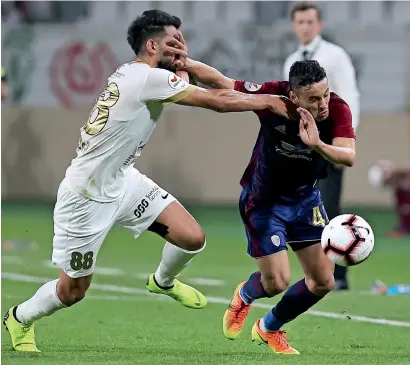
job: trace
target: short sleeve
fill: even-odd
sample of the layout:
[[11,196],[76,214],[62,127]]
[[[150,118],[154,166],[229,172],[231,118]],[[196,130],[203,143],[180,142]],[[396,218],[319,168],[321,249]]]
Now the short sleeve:
[[[235,83],[234,90],[240,92],[248,94],[262,94],[279,95],[289,97],[289,83],[285,81],[269,81],[262,84],[258,84],[245,81],[241,81],[237,80]],[[257,110],[253,112],[261,119],[269,116],[275,115],[269,108],[264,110]]]
[[342,137],[343,138],[356,138],[352,125],[352,114],[350,109],[346,102],[338,97],[333,100],[330,106],[330,117],[333,121],[334,125],[333,127],[332,138]]
[[260,84],[250,82],[246,81],[237,81],[239,80],[235,81],[235,90],[243,93],[252,94],[281,94],[280,89],[281,89],[280,84],[282,83],[275,81],[271,81]]
[[177,102],[183,99],[193,93],[196,87],[191,85],[175,74],[166,70],[155,68],[151,68],[148,73],[145,83],[140,93],[140,101],[144,102],[153,101],[158,101],[165,105],[171,103]]

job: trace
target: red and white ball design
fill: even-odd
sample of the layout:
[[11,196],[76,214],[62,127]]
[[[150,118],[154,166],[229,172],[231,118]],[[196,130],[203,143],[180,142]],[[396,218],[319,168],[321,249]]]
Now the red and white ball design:
[[366,260],[372,252],[374,247],[374,235],[371,227],[362,217],[352,214],[343,214],[332,219],[325,228],[322,234],[321,243],[325,253],[330,260],[339,265],[346,266],[351,266],[356,265]]

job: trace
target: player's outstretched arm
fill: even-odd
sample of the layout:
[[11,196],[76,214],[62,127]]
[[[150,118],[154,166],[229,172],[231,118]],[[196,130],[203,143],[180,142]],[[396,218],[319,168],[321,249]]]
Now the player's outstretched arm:
[[207,90],[196,86],[190,85],[184,80],[175,74],[166,70],[155,68],[151,68],[148,73],[144,86],[140,92],[139,96],[139,100],[143,102],[157,101],[165,105],[172,103],[209,109],[222,113],[227,112],[258,111],[268,109],[277,114],[285,117],[291,119],[288,115],[293,110],[289,106],[291,101],[285,97],[267,94],[248,94],[228,89],[218,90]]
[[203,84],[207,86],[211,87],[215,89],[235,89],[235,80],[227,77],[220,72],[216,69],[204,63],[187,58],[184,63],[183,70],[189,73],[191,77]]
[[278,114],[290,119],[288,112],[288,99],[283,97],[268,94],[256,95],[252,95],[226,89],[218,90],[207,90],[199,87],[189,86],[196,89],[193,92],[177,102],[177,103],[182,105],[199,107],[216,111],[220,113],[229,112],[237,112],[261,110],[269,109]]

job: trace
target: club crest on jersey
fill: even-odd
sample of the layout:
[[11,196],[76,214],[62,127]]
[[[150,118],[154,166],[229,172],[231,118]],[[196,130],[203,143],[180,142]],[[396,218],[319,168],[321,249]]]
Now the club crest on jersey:
[[277,235],[273,235],[271,238],[272,243],[277,247],[281,246],[280,245],[280,241],[281,243],[280,237]]
[[244,85],[245,89],[251,92],[255,92],[261,89],[263,85],[249,82],[245,82]]
[[174,74],[170,74],[168,78],[168,82],[171,88],[175,89],[179,89],[185,86],[185,81],[176,75]]

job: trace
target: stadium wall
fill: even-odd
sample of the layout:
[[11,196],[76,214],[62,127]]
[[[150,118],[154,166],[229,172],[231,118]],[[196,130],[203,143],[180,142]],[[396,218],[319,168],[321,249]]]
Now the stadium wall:
[[[136,166],[162,186],[183,201],[225,204],[236,204],[240,191],[239,180],[244,169],[248,162],[258,130],[258,120],[252,113],[218,114],[204,110],[180,107],[172,107],[165,111],[151,139]],[[2,199],[34,199],[55,200],[58,187],[67,167],[74,156],[79,136],[79,129],[88,117],[88,108],[70,110],[61,108],[23,107],[2,107]],[[348,170],[344,191],[344,203],[358,205],[356,204],[386,206],[391,204],[391,197],[389,191],[382,191],[368,185],[367,178],[367,170],[377,159],[386,158],[399,163],[408,163],[409,136],[403,116],[396,114],[385,114],[371,115],[367,114],[362,116],[357,138],[357,164]]]

